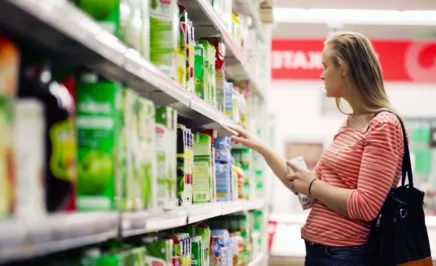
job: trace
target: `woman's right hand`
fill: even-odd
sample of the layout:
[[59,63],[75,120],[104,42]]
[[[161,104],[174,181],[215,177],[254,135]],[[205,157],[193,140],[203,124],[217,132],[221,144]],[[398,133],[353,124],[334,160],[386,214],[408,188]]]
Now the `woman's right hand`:
[[264,145],[262,141],[258,139],[254,136],[249,133],[244,129],[240,127],[230,126],[231,129],[235,131],[238,135],[232,136],[232,141],[238,144],[239,143],[247,147],[259,152],[260,150],[263,146]]

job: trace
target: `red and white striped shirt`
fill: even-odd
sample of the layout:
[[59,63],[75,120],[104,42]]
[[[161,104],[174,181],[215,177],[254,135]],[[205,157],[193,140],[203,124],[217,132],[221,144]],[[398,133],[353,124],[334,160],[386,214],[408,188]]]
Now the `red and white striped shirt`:
[[332,246],[352,246],[366,244],[370,227],[369,222],[375,218],[381,208],[389,190],[397,185],[401,176],[402,160],[404,152],[403,147],[403,136],[399,119],[393,114],[385,112],[379,114],[370,121],[367,130],[359,130],[348,127],[348,119],[335,135],[333,143],[326,149],[314,170],[317,177],[321,180],[337,187],[353,189],[347,201],[348,218],[337,214],[319,201],[315,201],[305,225],[302,229],[302,236],[305,240],[320,244]]

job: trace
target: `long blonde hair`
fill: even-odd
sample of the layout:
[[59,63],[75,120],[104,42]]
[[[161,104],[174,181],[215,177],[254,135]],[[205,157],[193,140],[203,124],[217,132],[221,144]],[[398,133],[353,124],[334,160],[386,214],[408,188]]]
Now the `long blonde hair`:
[[[375,52],[369,40],[362,34],[354,32],[337,32],[325,41],[325,45],[330,47],[333,52],[332,60],[336,67],[340,66],[346,69],[348,76],[348,83],[351,89],[354,89],[361,102],[361,106],[364,112],[373,113],[383,109],[387,109],[396,112],[390,103],[384,87],[383,79],[380,65]],[[342,113],[346,114],[343,110],[341,103],[341,98],[336,98],[336,104],[338,108]]]

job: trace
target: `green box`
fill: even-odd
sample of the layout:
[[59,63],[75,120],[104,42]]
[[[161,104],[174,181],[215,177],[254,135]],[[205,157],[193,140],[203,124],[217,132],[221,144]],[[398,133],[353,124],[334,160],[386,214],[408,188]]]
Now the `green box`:
[[176,80],[176,60],[178,33],[178,21],[177,17],[178,10],[176,5],[177,1],[173,0],[164,1],[156,0],[150,0],[150,61],[153,63],[166,74]]
[[144,238],[144,245],[146,249],[146,264],[144,265],[150,266],[157,265],[155,264],[166,266],[172,266],[173,249],[174,244],[172,239],[159,239],[155,237]]
[[117,83],[109,81],[95,81],[91,76],[87,76],[92,79],[82,79],[77,88],[77,113],[76,117],[77,131],[77,143],[78,147],[77,156],[77,206],[79,210],[113,210],[120,207],[116,195],[117,176],[115,166],[117,163],[117,142],[120,132],[120,118],[121,88]]
[[120,18],[121,20],[120,13],[120,0],[94,1],[96,0],[79,0],[81,1],[76,1],[81,9],[96,20],[101,26],[109,32],[117,36],[120,36],[120,23],[121,25]]
[[194,76],[195,90],[195,94],[199,97],[204,100],[205,98],[205,82],[204,84],[206,66],[206,62],[205,58],[206,58],[204,45],[200,44],[196,44],[194,48],[194,52],[195,56],[194,61]]
[[193,202],[198,203],[211,202],[212,168],[212,141],[210,136],[206,134],[198,133],[194,137],[194,154],[193,185]]
[[177,182],[176,165],[176,142],[177,112],[170,107],[158,107],[155,112],[156,122],[156,146],[157,168],[157,207],[170,208],[177,206],[177,190],[176,186]]

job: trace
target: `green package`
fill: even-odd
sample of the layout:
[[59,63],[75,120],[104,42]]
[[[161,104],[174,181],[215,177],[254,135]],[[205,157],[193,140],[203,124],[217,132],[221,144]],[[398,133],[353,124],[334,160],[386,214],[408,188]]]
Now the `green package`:
[[202,256],[204,251],[204,245],[203,240],[201,236],[196,236],[192,238],[192,248],[191,261],[191,265],[205,266],[205,264],[203,264],[203,260]]
[[117,141],[120,131],[120,110],[121,88],[117,83],[103,80],[95,80],[96,75],[90,74],[84,79],[82,79],[77,88],[77,112],[76,116],[77,132],[77,143],[78,147],[77,154],[77,206],[79,210],[113,210],[119,208],[119,203],[116,196],[117,175],[114,167],[117,163]]
[[124,201],[126,210],[134,210],[143,208],[143,203],[141,191],[141,166],[140,157],[138,156],[139,136],[139,113],[141,110],[141,105],[139,101],[139,96],[134,91],[128,90],[124,95],[123,103],[125,107],[124,112],[125,134],[127,146],[126,155],[127,168],[124,180],[125,191],[124,195],[125,197]]
[[168,209],[176,206],[177,202],[176,185],[177,181],[176,168],[176,146],[174,145],[176,141],[177,113],[175,110],[170,107],[158,107],[155,112],[156,122],[156,129],[155,136],[156,140],[157,178],[157,206]]
[[139,143],[137,153],[138,158],[139,156],[140,166],[139,171],[140,175],[142,192],[143,208],[148,209],[154,208],[156,204],[157,176],[156,178],[157,167],[155,137],[155,107],[153,102],[144,98],[140,98],[139,100],[141,108],[138,117],[140,125],[139,128]]
[[176,58],[178,29],[177,8],[175,0],[161,1],[163,0],[150,0],[150,60],[166,74],[172,78],[176,79]]
[[172,265],[173,249],[174,244],[172,239],[159,239],[156,237],[148,237],[143,240],[146,251],[146,260],[145,265],[151,266],[154,265],[159,265],[168,266]]
[[79,8],[80,8],[96,20],[104,29],[113,34],[120,37],[120,24],[121,26],[120,19],[121,21],[120,14],[120,0],[108,0],[104,1],[86,0],[82,0],[78,1],[77,0]]
[[177,192],[177,196],[179,201],[179,205],[183,206],[192,204],[192,178],[193,162],[192,139],[192,134],[190,130],[180,123],[177,127]]
[[193,203],[200,203],[209,202],[211,199],[212,159],[211,149],[212,145],[211,137],[207,134],[197,133],[194,138],[194,155],[193,178],[192,184],[193,190]]
[[202,249],[202,261],[201,265],[209,265],[209,261],[210,245],[211,232],[210,228],[207,224],[203,223],[196,225],[192,227],[192,235],[199,236],[202,238],[202,244],[203,242]]
[[203,45],[201,44],[197,44],[194,48],[194,76],[195,90],[195,94],[199,97],[204,100],[205,98],[205,91],[204,78],[206,66],[205,57],[205,50]]

